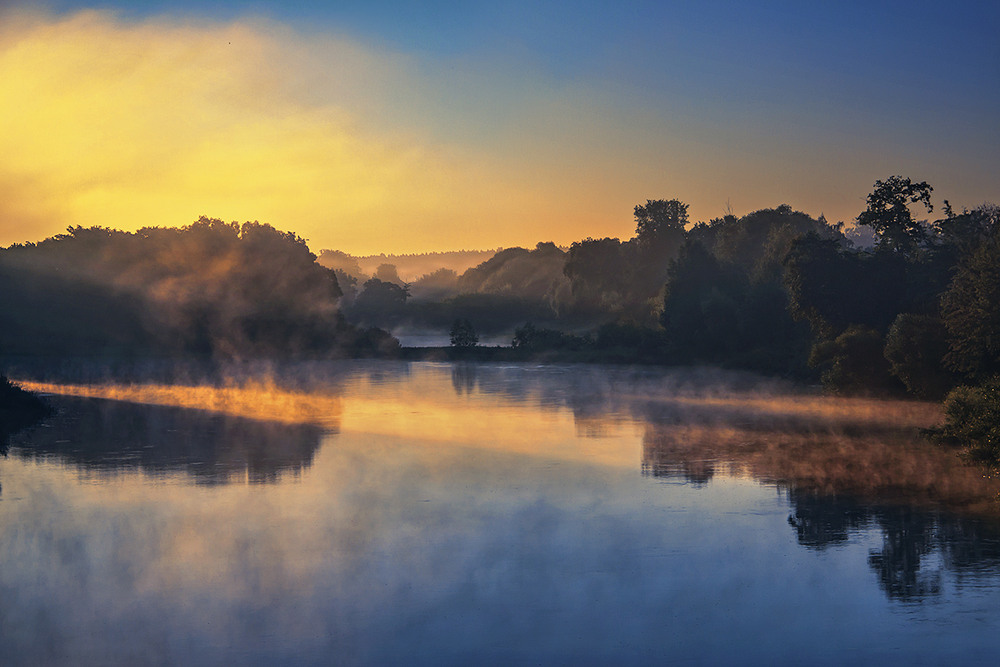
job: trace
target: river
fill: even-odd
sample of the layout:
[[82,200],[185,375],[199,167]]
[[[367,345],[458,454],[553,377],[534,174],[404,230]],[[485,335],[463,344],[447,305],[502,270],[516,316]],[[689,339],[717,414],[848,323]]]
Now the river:
[[0,665],[25,665],[778,664],[984,664],[1000,654],[1000,482],[918,435],[941,418],[936,404],[825,397],[781,382],[705,369],[345,361],[324,363],[235,365],[205,369],[163,366],[11,372],[24,386],[46,393],[58,413],[42,425],[14,437],[0,467]]

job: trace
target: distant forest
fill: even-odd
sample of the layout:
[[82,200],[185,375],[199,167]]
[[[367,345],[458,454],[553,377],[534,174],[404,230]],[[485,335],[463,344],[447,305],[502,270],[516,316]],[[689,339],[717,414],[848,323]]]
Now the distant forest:
[[[745,369],[822,384],[834,392],[905,394],[937,400],[959,385],[968,385],[964,410],[1000,386],[1000,278],[1000,208],[990,203],[957,211],[945,200],[940,215],[932,217],[931,185],[897,176],[876,182],[851,231],[784,205],[692,224],[682,200],[649,200],[634,207],[635,234],[631,239],[586,238],[563,248],[544,241],[531,248],[366,258],[326,249],[317,259],[300,237],[257,222],[239,224],[204,218],[184,228],[144,228],[135,232],[77,227],[38,243],[16,244],[0,251],[0,356],[105,356],[319,357],[399,354],[398,341],[386,332],[406,329],[446,331],[469,358],[492,358],[475,354],[480,334],[511,333],[510,352],[526,357],[670,364],[702,364]],[[1000,451],[1000,431],[981,434]],[[405,281],[398,270],[404,261],[408,276],[425,269],[419,277]]]
[[386,254],[355,256],[336,250],[321,250],[318,259],[319,263],[330,268],[338,268],[356,277],[368,278],[376,274],[379,266],[392,265],[401,279],[411,282],[427,274],[443,269],[454,271],[459,274],[491,258],[499,249],[493,250],[466,250],[403,254]]
[[481,334],[510,333],[507,357],[613,362],[715,365],[822,383],[830,392],[904,394],[926,399],[948,398],[949,425],[941,437],[978,442],[986,458],[1000,456],[1000,208],[991,203],[957,211],[945,200],[940,215],[932,217],[931,185],[895,175],[876,184],[850,230],[784,205],[692,224],[682,200],[649,200],[634,207],[635,234],[631,239],[585,238],[564,248],[544,241],[531,248],[359,258],[331,249],[314,256],[302,238],[257,222],[238,224],[204,217],[184,228],[143,228],[131,233],[102,227],[74,227],[50,239],[0,249],[0,357],[121,358],[170,357],[278,358],[399,355],[399,343],[388,331],[415,330],[451,332],[452,358],[499,358],[476,345]]

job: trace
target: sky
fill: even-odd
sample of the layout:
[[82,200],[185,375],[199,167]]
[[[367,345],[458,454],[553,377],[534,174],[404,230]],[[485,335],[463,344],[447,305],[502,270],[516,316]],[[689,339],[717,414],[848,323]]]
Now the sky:
[[957,208],[1000,201],[1000,3],[972,2],[679,2],[380,2],[0,2],[0,245],[40,240],[81,224],[132,230],[145,226],[183,226],[203,215],[230,220],[258,220],[305,237],[314,251],[327,248],[362,254],[510,247],[634,234],[633,207],[650,199],[681,199],[695,221],[786,204],[813,215],[850,223],[862,209],[875,181],[896,174],[930,182],[937,214],[946,198]]

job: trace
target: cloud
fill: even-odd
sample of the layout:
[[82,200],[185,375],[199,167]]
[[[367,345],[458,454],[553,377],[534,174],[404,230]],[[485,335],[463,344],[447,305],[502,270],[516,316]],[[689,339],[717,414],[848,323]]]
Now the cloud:
[[[386,248],[420,246],[421,235],[436,236],[429,245],[447,243],[441,229],[461,238],[459,227],[484,219],[490,222],[530,196],[492,171],[486,161],[465,150],[436,143],[399,123],[399,116],[381,111],[401,90],[414,88],[405,58],[379,55],[344,38],[297,35],[277,24],[251,21],[217,24],[155,20],[127,24],[106,13],[84,12],[66,18],[20,17],[17,30],[7,28],[0,41],[0,150],[6,157],[0,169],[0,242],[36,240],[74,224],[122,227],[186,225],[202,213],[229,219],[258,219],[295,231],[323,246],[355,247],[383,242]],[[477,220],[463,204],[478,199],[489,214]]]
[[[6,12],[0,26],[0,243],[38,240],[76,224],[134,229],[144,225],[181,226],[205,215],[231,220],[259,220],[308,238],[313,249],[334,248],[356,253],[402,252],[523,245],[549,240],[564,244],[587,237],[632,235],[631,207],[649,198],[679,198],[690,203],[692,219],[705,220],[721,215],[729,202],[738,213],[785,203],[835,221],[857,215],[874,180],[896,172],[931,181],[941,196],[969,206],[994,196],[983,161],[962,147],[942,161],[939,146],[912,141],[921,128],[902,131],[898,117],[854,113],[852,100],[820,104],[796,97],[794,80],[785,95],[705,93],[716,83],[726,89],[727,75],[694,58],[656,51],[639,66],[610,59],[553,72],[536,53],[493,47],[482,53],[400,52],[337,32],[328,24],[294,28],[274,20],[158,17],[129,21],[112,13],[89,11],[68,15]],[[653,73],[673,72],[665,83]]]

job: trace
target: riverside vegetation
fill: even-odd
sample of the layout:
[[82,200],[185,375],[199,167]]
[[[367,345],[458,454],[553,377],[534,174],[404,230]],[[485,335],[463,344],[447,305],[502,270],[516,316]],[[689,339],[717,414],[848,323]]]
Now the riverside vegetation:
[[[144,228],[133,233],[98,227],[69,229],[65,234],[0,250],[0,353],[9,358],[81,356],[119,358],[190,356],[240,358],[427,355],[428,351],[402,350],[388,331],[429,330],[451,333],[452,348],[431,353],[448,358],[483,359],[542,357],[547,359],[722,366],[823,384],[831,393],[904,395],[944,401],[948,422],[937,435],[944,441],[962,443],[977,459],[997,459],[997,379],[1000,361],[1000,208],[989,203],[958,211],[945,201],[938,219],[918,219],[933,212],[931,185],[894,175],[876,182],[852,228],[782,206],[692,224],[682,200],[649,200],[635,207],[635,236],[627,240],[586,238],[563,248],[544,241],[532,249],[508,248],[459,273],[463,263],[482,259],[475,253],[448,255],[449,265],[403,280],[396,265],[383,263],[369,276],[349,254],[325,250],[318,260],[301,237],[255,222],[240,224],[205,218],[181,229]],[[514,331],[510,348],[479,347],[482,336]]]

